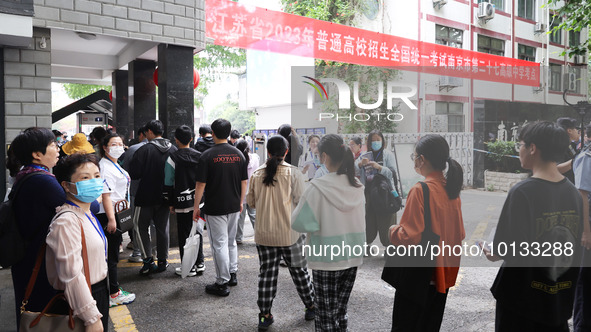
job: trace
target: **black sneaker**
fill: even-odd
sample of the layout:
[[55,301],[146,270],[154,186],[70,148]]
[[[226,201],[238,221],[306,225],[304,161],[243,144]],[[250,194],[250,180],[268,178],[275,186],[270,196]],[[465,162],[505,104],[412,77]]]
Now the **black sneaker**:
[[305,319],[306,321],[310,321],[315,319],[315,308],[313,307],[309,307],[305,309]]
[[159,261],[158,263],[157,270],[156,268],[155,273],[160,273],[166,271],[166,270],[169,265],[166,260],[162,260],[164,261]]
[[158,268],[154,262],[151,258],[150,258],[143,261],[143,265],[139,272],[140,275],[142,275],[146,276],[152,273],[156,272],[156,271]]
[[259,313],[259,317],[258,328],[260,332],[260,330],[265,331],[268,329],[271,324],[273,324],[274,320],[273,316],[270,313],[268,317],[261,313]]
[[229,281],[228,284],[230,286],[236,286],[238,284],[237,277],[236,273],[230,273],[231,276]]
[[223,297],[227,296],[230,294],[230,290],[228,288],[228,283],[221,284],[215,283],[208,285],[205,287],[206,293]]

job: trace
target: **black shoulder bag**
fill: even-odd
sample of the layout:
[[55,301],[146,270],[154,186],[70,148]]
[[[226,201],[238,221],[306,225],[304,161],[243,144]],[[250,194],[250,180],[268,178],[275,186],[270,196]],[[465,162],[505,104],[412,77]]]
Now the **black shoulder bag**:
[[395,249],[390,246],[390,252],[386,251],[386,261],[381,278],[396,289],[396,291],[422,306],[426,304],[429,292],[429,286],[431,281],[436,260],[436,257],[431,258],[430,246],[439,244],[440,235],[435,234],[432,230],[430,205],[429,202],[429,189],[425,182],[420,182],[423,191],[424,205],[424,219],[425,227],[421,237],[420,243],[413,248],[406,246],[406,255],[389,255]]

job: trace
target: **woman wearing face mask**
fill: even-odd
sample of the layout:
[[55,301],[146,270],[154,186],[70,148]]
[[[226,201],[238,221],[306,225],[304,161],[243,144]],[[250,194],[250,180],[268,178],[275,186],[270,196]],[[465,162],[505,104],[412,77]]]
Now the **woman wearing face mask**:
[[[103,190],[103,181],[100,174],[98,161],[94,154],[77,154],[69,155],[56,169],[56,176],[66,194],[66,203],[56,209],[56,216],[49,227],[49,232],[46,239],[47,246],[46,257],[47,278],[55,289],[63,291],[66,298],[75,315],[83,321],[87,331],[106,331],[108,326],[109,292],[106,278],[108,269],[106,260],[107,248],[107,242],[106,237],[100,224],[90,210],[91,203],[101,195]],[[91,286],[89,290],[83,266],[82,245],[82,228],[84,232],[88,256],[89,278]]]
[[320,138],[318,135],[310,135],[307,140],[309,149],[306,154],[302,155],[301,160],[299,164],[302,168],[302,173],[306,175],[308,181],[314,178],[316,171],[322,167],[319,157],[317,148]]
[[[367,140],[367,153],[361,155],[355,162],[356,172],[359,171],[361,181],[368,189],[375,174],[381,174],[391,181],[392,187],[396,188],[394,180],[396,169],[396,160],[394,154],[386,148],[385,141],[383,134],[379,130],[374,130],[369,133]],[[396,224],[396,214],[383,215],[372,209],[366,209],[366,238],[367,244],[371,244],[379,233],[380,242],[385,246],[389,245],[388,233],[390,226]]]
[[117,230],[114,207],[116,202],[123,200],[129,201],[129,194],[130,178],[127,172],[118,164],[117,160],[124,152],[124,147],[122,139],[119,135],[113,133],[107,135],[103,140],[100,151],[102,158],[99,163],[102,177],[104,181],[102,199],[100,210],[97,217],[106,235],[108,244],[108,254],[107,254],[109,273],[110,307],[125,304],[129,304],[135,300],[135,294],[124,291],[119,287],[117,269],[117,265],[119,261],[119,248],[122,241],[122,236],[121,232]]
[[[418,174],[425,177],[425,182],[429,189],[429,204],[431,215],[431,226],[434,233],[440,236],[440,242],[450,247],[461,246],[465,233],[461,209],[461,201],[459,197],[463,182],[463,171],[458,162],[452,159],[449,154],[449,146],[446,140],[440,135],[428,135],[421,138],[415,147],[415,151],[411,156],[415,170]],[[430,285],[424,285],[429,288],[427,303],[417,303],[417,297],[404,289],[397,290],[395,296],[392,319],[393,323],[392,331],[439,331],[443,316],[447,294],[450,287],[455,285],[460,263],[460,256],[437,256]],[[410,190],[400,224],[392,227],[390,231],[390,240],[392,244],[405,246],[419,244],[425,227],[423,190],[421,184],[417,183]],[[443,173],[447,166],[447,173]]]

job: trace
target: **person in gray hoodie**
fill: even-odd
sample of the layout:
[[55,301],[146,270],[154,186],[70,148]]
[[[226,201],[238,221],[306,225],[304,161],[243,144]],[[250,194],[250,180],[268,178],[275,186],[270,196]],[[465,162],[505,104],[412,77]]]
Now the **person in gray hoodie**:
[[347,304],[356,278],[357,268],[362,264],[365,247],[365,198],[363,185],[356,179],[352,153],[341,137],[335,134],[328,134],[320,140],[319,147],[320,161],[326,166],[328,173],[321,177],[313,179],[303,194],[292,215],[292,230],[308,234],[304,250],[309,266],[313,271],[316,314],[315,327],[317,331],[347,331]]
[[[134,214],[134,222],[136,234],[139,234],[140,249],[142,250],[143,266],[140,271],[140,275],[147,275],[151,273],[165,271],[168,265],[167,261],[169,246],[169,208],[164,189],[164,165],[170,154],[178,150],[168,139],[162,138],[163,124],[158,120],[152,120],[146,124],[148,143],[139,148],[134,155],[131,162],[129,173],[132,180],[140,180],[135,198],[136,210]],[[148,230],[152,219],[156,229],[158,266],[156,266],[152,257],[152,251],[150,237]]]

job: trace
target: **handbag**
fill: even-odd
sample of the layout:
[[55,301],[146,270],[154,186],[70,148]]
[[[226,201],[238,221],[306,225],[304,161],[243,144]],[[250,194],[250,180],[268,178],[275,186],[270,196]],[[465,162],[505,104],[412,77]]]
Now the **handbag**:
[[124,233],[133,229],[134,226],[133,221],[133,217],[132,210],[129,206],[128,200],[123,199],[115,203],[114,207],[117,226],[117,229]]
[[[62,300],[67,301],[63,293],[58,294],[52,298],[41,312],[35,312],[27,311],[25,307],[31,294],[37,278],[40,267],[45,255],[46,245],[45,242],[40,249],[37,257],[35,266],[28,284],[25,295],[22,302],[21,308],[20,327],[19,332],[39,332],[43,331],[62,332],[85,332],[85,327],[84,322],[79,318],[73,316],[73,312],[70,307],[67,315],[54,314],[48,313],[57,300]],[[80,225],[81,229],[83,265],[86,281],[90,290],[91,290],[90,276],[88,262],[88,256],[84,231],[81,223]]]
[[420,247],[420,252],[417,247],[417,253],[427,253],[424,255],[418,254],[410,255],[409,252],[414,253],[407,247],[407,255],[402,256],[394,255],[388,255],[388,251],[386,251],[386,262],[380,278],[385,281],[397,290],[396,291],[422,306],[426,305],[428,299],[429,287],[432,277],[436,261],[436,257],[431,258],[430,245],[439,245],[440,236],[436,234],[432,231],[431,215],[429,200],[429,189],[425,182],[420,182],[423,190],[424,206],[424,221],[425,227],[421,236]]
[[186,278],[195,264],[198,256],[199,248],[201,241],[201,234],[203,233],[203,229],[204,219],[200,217],[198,221],[192,223],[192,227],[189,235],[184,246],[184,253],[182,258],[181,275],[182,278]]

